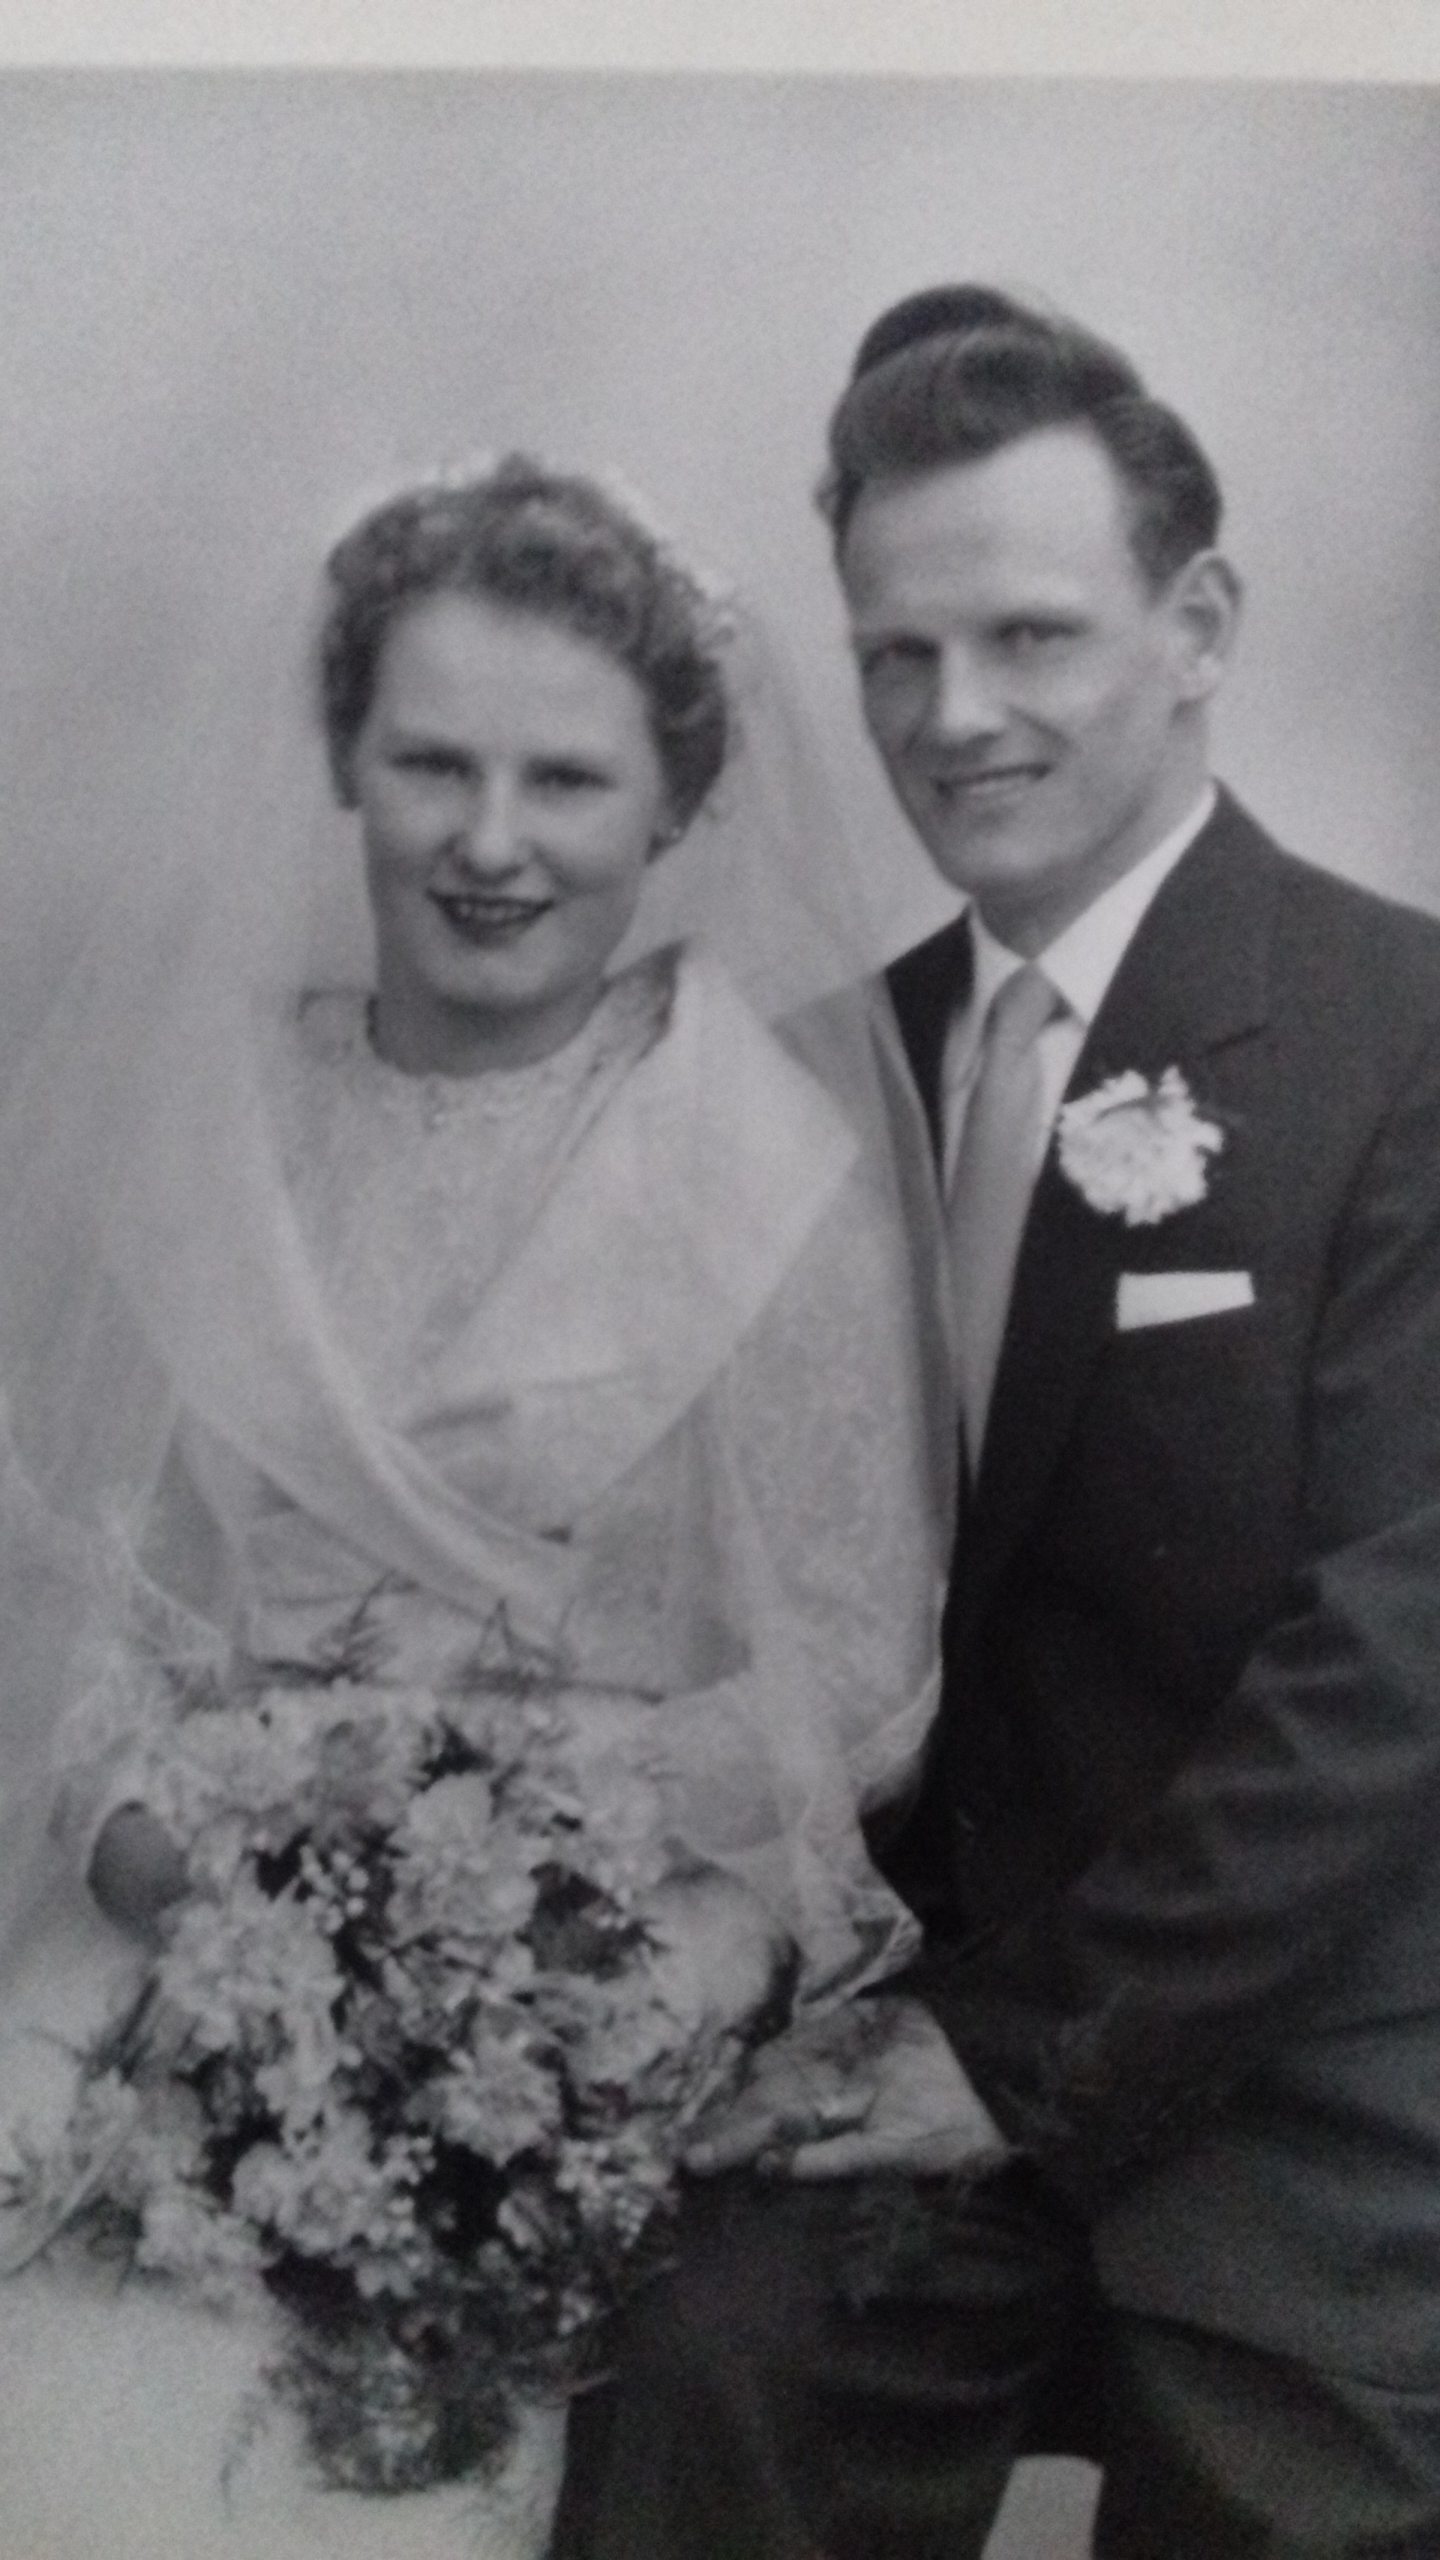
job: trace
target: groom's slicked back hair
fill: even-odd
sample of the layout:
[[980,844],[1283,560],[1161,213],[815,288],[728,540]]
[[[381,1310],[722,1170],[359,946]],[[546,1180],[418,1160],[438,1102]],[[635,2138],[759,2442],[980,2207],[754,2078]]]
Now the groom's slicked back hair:
[[1074,426],[1091,432],[1105,449],[1127,493],[1135,558],[1148,583],[1157,588],[1218,536],[1222,502],[1215,473],[1194,435],[1174,412],[1150,396],[1138,371],[1117,348],[1064,317],[1033,309],[986,285],[931,287],[893,306],[876,319],[861,341],[849,384],[830,421],[828,470],[818,496],[840,553],[856,503],[869,481],[913,476],[982,458],[1029,434],[1050,427]]

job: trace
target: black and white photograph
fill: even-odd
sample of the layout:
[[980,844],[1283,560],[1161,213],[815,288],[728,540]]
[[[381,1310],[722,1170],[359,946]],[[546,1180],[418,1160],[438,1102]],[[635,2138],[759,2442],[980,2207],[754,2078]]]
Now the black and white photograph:
[[1269,77],[762,63],[11,55],[0,23],[0,886],[0,2560],[1438,2560],[1440,2502],[1440,84],[1269,64]]

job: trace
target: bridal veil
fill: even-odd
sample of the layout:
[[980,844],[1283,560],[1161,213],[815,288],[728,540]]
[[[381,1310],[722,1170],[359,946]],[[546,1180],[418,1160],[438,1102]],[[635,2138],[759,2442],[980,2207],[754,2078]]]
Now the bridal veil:
[[[203,1648],[227,1623],[226,1469],[240,1461],[421,1587],[460,1592],[475,1569],[474,1515],[406,1439],[379,1423],[323,1314],[282,1181],[271,1074],[276,1027],[303,987],[355,978],[364,932],[357,858],[330,803],[313,674],[314,610],[294,598],[229,599],[221,645],[193,668],[188,699],[155,708],[122,791],[104,810],[104,865],[86,940],[0,1111],[0,1945],[43,1905],[63,1863],[51,1818],[69,1729],[126,1674],[137,1620],[163,1626],[168,1649]],[[682,937],[714,950],[755,1009],[825,1085],[889,1194],[900,1288],[874,1321],[919,1367],[915,1414],[934,1418],[926,1452],[933,1593],[943,1568],[950,1440],[924,1139],[883,1008],[861,986],[872,962],[865,904],[827,784],[778,656],[752,615],[733,607],[723,648],[736,743],[710,800],[650,876],[630,951]],[[564,1560],[498,1516],[480,1525],[521,1627],[530,1601],[543,1619]],[[930,1700],[922,1680],[874,1747],[880,1773],[913,1757]]]

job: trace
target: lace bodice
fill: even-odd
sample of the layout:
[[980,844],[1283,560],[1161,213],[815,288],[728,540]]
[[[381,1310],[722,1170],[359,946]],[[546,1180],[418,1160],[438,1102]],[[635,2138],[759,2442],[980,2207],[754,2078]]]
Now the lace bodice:
[[558,1051],[530,1066],[466,1077],[409,1074],[381,1060],[370,1041],[368,1000],[356,989],[316,992],[303,1001],[278,1062],[284,1170],[337,1327],[382,1411],[409,1403],[461,1318],[515,1250],[590,1121],[662,1028],[670,997],[670,971],[659,957],[612,981],[580,1031]]

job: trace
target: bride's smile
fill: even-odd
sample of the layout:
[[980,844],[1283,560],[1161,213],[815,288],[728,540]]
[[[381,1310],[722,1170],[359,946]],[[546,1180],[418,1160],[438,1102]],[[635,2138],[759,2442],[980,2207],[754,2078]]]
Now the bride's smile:
[[431,892],[432,902],[460,938],[484,947],[517,939],[533,922],[553,911],[553,900],[516,898],[460,891],[448,893],[438,889]]

